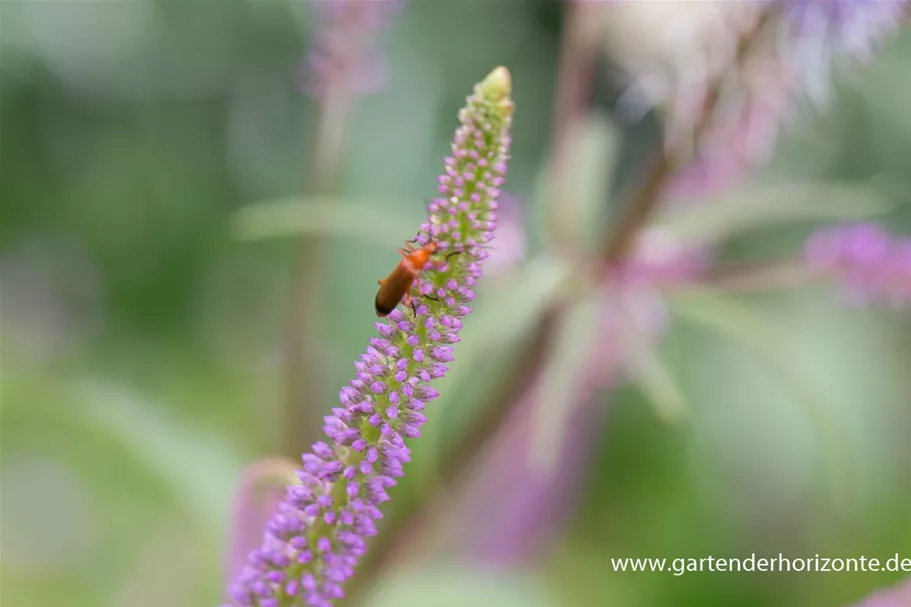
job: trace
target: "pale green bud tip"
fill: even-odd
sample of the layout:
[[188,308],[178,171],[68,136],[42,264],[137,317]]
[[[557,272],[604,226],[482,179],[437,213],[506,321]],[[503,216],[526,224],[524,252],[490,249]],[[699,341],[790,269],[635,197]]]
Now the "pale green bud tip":
[[512,108],[512,103],[510,99],[511,91],[511,78],[509,70],[505,67],[499,66],[492,71],[480,84],[480,93],[483,98],[492,102],[507,111],[511,112]]

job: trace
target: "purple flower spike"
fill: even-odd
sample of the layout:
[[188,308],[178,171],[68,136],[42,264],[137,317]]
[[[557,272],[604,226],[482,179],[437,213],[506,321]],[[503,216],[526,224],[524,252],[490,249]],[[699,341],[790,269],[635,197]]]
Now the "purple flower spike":
[[312,2],[315,11],[315,20],[319,28],[314,37],[315,41],[311,48],[301,75],[301,87],[305,93],[318,98],[326,98],[330,90],[343,90],[347,92],[364,94],[378,91],[385,84],[387,70],[384,58],[376,52],[376,38],[402,4],[401,0],[319,0]]
[[[386,490],[396,484],[412,454],[404,439],[419,438],[425,403],[439,395],[427,382],[442,376],[453,357],[452,343],[457,343],[462,318],[471,311],[467,304],[473,295],[469,286],[478,278],[486,253],[471,243],[485,243],[493,239],[493,210],[509,150],[509,136],[513,108],[509,72],[500,66],[474,88],[459,116],[460,126],[453,139],[451,156],[445,160],[445,174],[461,178],[457,188],[454,179],[439,179],[443,199],[429,207],[430,216],[422,228],[422,238],[434,237],[441,251],[462,251],[441,268],[426,270],[422,278],[434,290],[446,288],[446,298],[424,300],[416,288],[411,297],[420,302],[417,321],[398,309],[376,326],[377,334],[355,366],[356,377],[338,396],[342,406],[324,419],[328,441],[315,444],[312,452],[302,455],[303,469],[296,472],[299,484],[289,486],[266,530],[262,546],[252,552],[230,587],[230,607],[326,607],[344,595],[343,584],[355,573],[355,565],[367,549],[366,538],[378,533],[375,521],[383,516],[378,506],[391,498]],[[470,165],[497,167],[496,173],[468,170]],[[439,229],[449,224],[463,226],[457,231]],[[472,223],[468,216],[489,218]]]
[[871,223],[849,223],[823,229],[811,235],[805,249],[805,259],[810,266],[836,278],[845,286],[849,299],[855,303],[867,303],[882,301],[895,307],[911,306],[911,237],[896,236],[889,233],[881,226]]

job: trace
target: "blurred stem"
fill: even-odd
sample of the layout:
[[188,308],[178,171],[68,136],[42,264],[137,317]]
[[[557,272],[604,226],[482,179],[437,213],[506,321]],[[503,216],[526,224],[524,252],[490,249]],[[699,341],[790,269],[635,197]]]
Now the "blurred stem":
[[572,2],[567,9],[566,26],[562,41],[562,47],[558,70],[557,92],[552,129],[553,155],[549,172],[549,194],[547,198],[547,218],[546,225],[551,247],[559,249],[573,242],[574,236],[560,230],[567,224],[562,219],[561,205],[573,194],[574,173],[570,166],[572,159],[573,132],[576,122],[585,116],[597,54],[597,39],[603,7],[596,3]]
[[719,264],[709,269],[701,281],[702,284],[722,292],[752,292],[788,289],[805,285],[810,281],[821,278],[819,273],[798,258],[777,260],[736,262]]
[[[317,437],[322,410],[318,405],[321,393],[319,383],[321,359],[317,347],[320,341],[317,322],[322,313],[319,303],[325,290],[325,238],[314,235],[304,235],[299,242],[293,277],[285,343],[284,374],[285,380],[284,415],[281,421],[282,452],[296,460],[304,448]],[[348,91],[340,87],[330,87],[318,103],[316,123],[308,150],[309,167],[305,174],[304,192],[312,196],[327,196],[337,192],[344,159],[349,117],[353,99]]]

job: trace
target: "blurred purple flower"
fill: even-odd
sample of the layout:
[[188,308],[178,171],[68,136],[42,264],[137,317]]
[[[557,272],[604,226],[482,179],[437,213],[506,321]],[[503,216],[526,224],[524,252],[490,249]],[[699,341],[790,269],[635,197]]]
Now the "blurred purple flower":
[[778,141],[781,125],[792,117],[793,103],[792,87],[787,69],[778,58],[759,53],[744,59],[737,76],[737,87],[730,88],[723,102],[719,103],[711,122],[696,151],[696,156],[674,179],[668,191],[668,197],[685,199],[716,194],[735,184],[749,174],[754,167],[770,158]]
[[721,137],[728,149],[733,148],[732,159],[763,160],[769,157],[777,140],[779,127],[794,118],[794,101],[804,95],[821,104],[828,100],[834,62],[843,57],[867,62],[887,36],[899,27],[903,15],[909,6],[909,0],[763,0],[783,10],[773,25],[776,29],[778,43],[772,50],[761,44],[743,61],[733,80],[734,88],[730,100],[720,107],[729,118],[721,123],[740,122],[742,137]]
[[232,532],[230,539],[228,572],[231,577],[239,575],[245,565],[247,556],[258,547],[262,539],[262,531],[275,512],[288,484],[293,482],[296,472],[293,462],[283,459],[276,458],[259,460],[250,465],[243,471],[235,499]]
[[314,38],[302,75],[301,90],[312,96],[323,99],[329,90],[338,89],[361,94],[375,92],[385,84],[387,69],[385,58],[375,50],[376,38],[401,6],[404,0],[312,0],[312,5],[316,8]]
[[[693,12],[691,38],[667,38],[659,55],[661,61],[632,61],[650,43],[656,43],[661,36],[644,28],[638,36],[611,30],[612,36],[630,40],[614,52],[621,64],[631,63],[633,85],[627,95],[642,104],[661,106],[666,118],[666,145],[673,156],[696,154],[696,163],[672,184],[671,197],[707,183],[715,190],[725,187],[772,155],[781,129],[797,115],[797,100],[806,96],[820,104],[829,98],[833,62],[842,57],[868,61],[882,41],[897,28],[911,4],[909,0],[763,0],[743,3],[691,3],[694,9],[682,8],[682,15]],[[657,13],[644,22],[655,22],[656,33],[663,24]],[[635,3],[618,3],[621,13]],[[704,7],[704,15],[698,18],[696,7]],[[707,106],[712,108],[712,115],[705,115]]]
[[782,56],[798,68],[804,91],[819,102],[828,97],[833,59],[841,55],[867,62],[885,37],[897,28],[908,5],[908,0],[777,0],[784,7],[784,18],[782,24]]
[[527,242],[524,210],[518,198],[504,191],[500,197],[497,213],[498,217],[497,241],[495,246],[491,246],[485,266],[485,272],[488,277],[508,272],[520,264],[525,258],[527,247]]
[[860,304],[882,300],[896,307],[911,305],[911,237],[892,235],[881,226],[873,223],[849,223],[821,229],[810,236],[805,247],[805,259],[810,266],[835,277],[845,286],[848,297],[852,302]]
[[853,607],[908,607],[911,603],[911,576],[890,587],[879,589],[861,601],[853,605]]
[[796,95],[807,94],[816,102],[824,102],[829,95],[833,65],[840,57],[862,62],[869,61],[887,37],[898,29],[911,4],[908,0],[763,0],[781,9],[780,16],[775,22],[778,43],[776,53],[784,78],[788,80]]
[[[868,61],[880,43],[898,27],[909,0],[763,0],[770,7],[777,6],[784,10],[772,26],[776,28],[778,45],[770,46],[757,42],[749,54],[741,58],[736,69],[719,75],[725,83],[709,128],[699,143],[696,162],[674,184],[675,193],[686,192],[691,180],[710,185],[716,190],[725,187],[759,163],[767,160],[774,151],[781,127],[796,117],[795,100],[805,95],[818,103],[823,103],[829,95],[833,62],[843,56],[860,61]],[[703,88],[695,87],[685,96],[676,98],[673,116],[685,123],[676,129],[685,132],[701,110],[709,82]]]
[[812,67],[814,61],[822,59],[833,53],[844,53],[860,59],[868,60],[883,38],[897,28],[908,5],[908,0],[778,0],[785,7],[786,26],[797,41],[796,50],[809,52],[809,55],[800,55],[798,59],[808,61],[807,68]]
[[431,297],[415,307],[414,318],[395,309],[386,322],[376,322],[378,334],[356,364],[357,376],[340,394],[341,406],[324,419],[328,442],[318,442],[303,457],[304,468],[296,472],[300,483],[290,486],[267,527],[262,546],[250,554],[247,563],[230,588],[231,605],[246,607],[284,607],[304,604],[323,607],[344,596],[342,584],[353,575],[355,566],[366,549],[365,538],[376,534],[376,520],[383,516],[378,506],[389,499],[386,490],[396,484],[411,453],[404,440],[420,436],[424,405],[439,394],[428,383],[446,374],[465,314],[487,253],[480,245],[491,241],[497,218],[495,211],[508,160],[512,109],[510,77],[506,68],[498,68],[477,86],[459,115],[461,125],[456,132],[439,186],[442,196],[428,204],[429,220],[422,227],[421,241],[432,237],[443,251],[460,252],[450,260],[435,263],[435,270],[415,288],[418,294]]

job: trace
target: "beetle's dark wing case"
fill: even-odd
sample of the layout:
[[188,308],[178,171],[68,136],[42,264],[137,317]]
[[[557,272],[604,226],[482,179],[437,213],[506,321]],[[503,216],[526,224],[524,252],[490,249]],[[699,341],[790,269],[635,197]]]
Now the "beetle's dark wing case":
[[400,263],[388,277],[384,280],[377,293],[375,300],[375,307],[377,315],[381,316],[385,316],[392,312],[402,300],[414,282],[417,273]]

